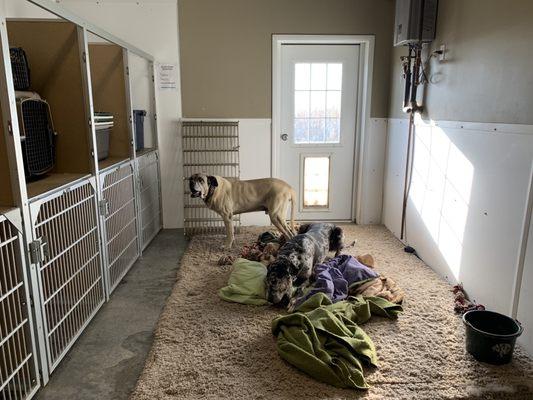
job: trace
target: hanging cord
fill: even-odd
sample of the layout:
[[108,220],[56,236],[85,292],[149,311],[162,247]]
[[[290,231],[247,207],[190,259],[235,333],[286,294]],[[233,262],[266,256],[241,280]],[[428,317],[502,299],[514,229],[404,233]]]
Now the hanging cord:
[[420,80],[420,84],[425,85],[423,84],[428,84],[432,83],[431,80],[431,76],[429,76],[428,72],[430,67],[430,63],[432,59],[441,55],[445,52],[441,49],[430,52],[426,59],[422,61],[421,66]]
[[409,115],[409,122],[408,139],[407,148],[405,169],[404,184],[404,188],[402,208],[401,227],[401,232],[400,239],[403,240],[406,235],[406,213],[407,205],[412,179],[412,171],[413,165],[412,158],[414,151],[414,113],[411,112]]
[[420,71],[422,67],[421,52],[421,44],[417,44],[409,46],[409,59],[413,51],[414,55],[413,64],[411,74],[412,79],[410,88],[408,88],[406,79],[406,85],[405,98],[407,98],[408,91],[410,95],[408,107],[403,109],[409,113],[409,125],[407,149],[405,170],[403,199],[402,206],[401,229],[400,239],[404,241],[406,230],[406,212],[411,183],[413,163],[412,159],[414,151],[414,144],[415,140],[414,135],[414,118],[415,112],[421,111],[422,107],[419,106],[417,102],[417,89],[420,84]]

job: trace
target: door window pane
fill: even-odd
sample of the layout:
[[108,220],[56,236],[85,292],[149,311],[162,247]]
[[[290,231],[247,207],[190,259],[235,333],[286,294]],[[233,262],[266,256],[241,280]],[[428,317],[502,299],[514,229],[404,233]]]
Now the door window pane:
[[323,118],[325,117],[326,107],[326,91],[311,91],[311,107],[310,116],[314,118],[319,118],[317,117]]
[[295,93],[295,118],[305,118],[309,117],[309,111],[310,91],[300,91],[296,90]]
[[340,141],[340,120],[337,118],[327,118],[326,121],[326,125],[325,127],[326,131],[325,138],[325,142],[330,143],[339,143]]
[[309,120],[309,143],[325,143],[325,122],[323,118],[313,118]]
[[327,94],[327,100],[326,104],[327,104],[326,116],[329,117],[333,117],[340,118],[341,108],[341,92],[339,91],[328,91]]
[[321,157],[305,157],[304,160],[304,208],[327,208],[329,205],[329,171],[330,157],[319,156]]
[[296,144],[312,144],[340,143],[340,129],[342,86],[342,63],[295,63],[294,113],[294,125],[293,139]]
[[300,143],[309,143],[309,119],[303,118],[296,118],[294,121],[294,142],[299,144]]

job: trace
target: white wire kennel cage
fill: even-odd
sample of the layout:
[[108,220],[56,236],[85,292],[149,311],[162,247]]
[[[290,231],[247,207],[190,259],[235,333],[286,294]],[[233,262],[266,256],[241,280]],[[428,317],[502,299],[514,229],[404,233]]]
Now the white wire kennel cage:
[[[184,185],[184,227],[185,235],[189,236],[201,233],[214,233],[223,231],[224,225],[220,216],[206,207],[201,199],[190,197],[189,183],[187,178],[196,173],[205,173],[230,178],[240,178],[239,151],[239,123],[231,121],[181,121],[181,128],[183,151]],[[235,215],[233,221],[237,231],[240,226],[240,215]]]
[[25,274],[22,236],[20,232],[21,227],[16,227],[10,220],[10,215],[20,215],[20,211],[15,208],[4,214],[0,208],[0,361],[0,400],[22,400],[31,398],[39,386],[35,345],[33,338],[33,323],[31,314],[29,310],[29,291]]
[[139,246],[137,220],[137,212],[135,192],[135,177],[133,164],[130,160],[108,170],[101,172],[99,181],[101,194],[99,205],[101,217],[101,223],[103,246],[103,251],[106,261],[107,294],[109,296],[132,266],[139,256]]
[[99,236],[97,220],[96,184],[94,177],[89,177],[56,192],[31,201],[30,207],[33,241],[29,244],[31,260],[37,269],[37,282],[40,295],[38,300],[43,322],[43,332],[49,372],[53,371],[98,310],[105,300],[104,283],[102,277],[102,263],[99,245]]
[[161,219],[161,202],[160,183],[159,160],[159,156],[157,151],[151,151],[137,158],[138,190],[139,199],[138,202],[140,210],[140,236],[142,240],[142,249],[144,250],[160,230],[162,226]]
[[[16,308],[6,308],[12,305],[10,288],[1,281],[6,270],[5,259],[1,257],[0,287],[0,399],[20,400],[33,396],[39,385],[44,385],[70,348],[106,299],[106,285],[120,281],[140,251],[140,187],[131,121],[131,110],[146,102],[151,104],[152,140],[150,151],[157,148],[157,128],[153,73],[146,73],[148,91],[132,87],[127,64],[114,81],[126,85],[126,99],[118,99],[117,90],[112,90],[109,95],[125,112],[124,125],[128,125],[120,136],[122,147],[101,164],[97,160],[97,143],[94,130],[95,90],[92,86],[89,67],[88,36],[90,32],[122,48],[122,55],[126,60],[128,54],[134,54],[148,61],[148,66],[153,71],[153,57],[71,13],[55,2],[44,0],[28,0],[28,8],[42,11],[43,18],[29,20],[25,8],[0,11],[0,47],[2,59],[0,63],[0,125],[4,129],[5,145],[0,139],[0,206],[19,206],[23,217],[16,225],[26,243],[20,248],[21,260],[26,262],[27,284],[14,289],[19,296],[21,289],[30,292],[33,305],[16,327],[8,317],[17,317]],[[56,168],[38,180],[25,180],[9,51],[9,47],[23,47],[30,57],[33,71],[47,71],[51,73],[32,75],[33,87],[50,102],[58,132],[56,144]],[[159,163],[156,156],[155,162],[140,162],[147,175],[156,175],[155,193],[148,177],[142,193],[149,193],[158,200],[152,204],[149,195],[145,195],[145,214],[157,214],[157,219],[145,218],[144,235],[146,245],[161,228],[161,213],[159,181]],[[131,230],[131,203],[116,211],[110,203],[110,219],[100,217],[98,201],[105,185],[109,186],[106,195],[122,205],[135,197],[133,213],[137,223]],[[119,180],[130,181],[131,185],[107,181],[98,171],[129,158],[131,162],[129,176],[115,176]],[[24,351],[20,333],[32,320],[34,329],[29,329],[35,347],[27,347],[27,358],[17,357]],[[11,237],[6,245],[0,232],[0,252],[21,241]],[[104,245],[106,237],[103,233],[105,228],[115,239],[110,247]],[[111,261],[109,270],[105,268],[108,254]],[[112,194],[120,185],[122,193]],[[14,191],[6,196],[8,186]],[[20,304],[26,306],[31,303],[26,300]],[[97,109],[106,105],[96,104]]]

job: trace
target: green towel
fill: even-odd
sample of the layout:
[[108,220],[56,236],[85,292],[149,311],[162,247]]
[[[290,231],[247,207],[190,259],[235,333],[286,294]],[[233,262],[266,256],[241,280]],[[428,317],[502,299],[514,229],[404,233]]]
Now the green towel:
[[333,303],[324,293],[317,293],[306,301],[293,313],[275,318],[272,322],[272,334],[277,337],[277,347],[279,355],[288,362],[316,379],[341,388],[369,389],[363,374],[363,364],[377,366],[377,354],[373,343],[370,338],[358,325],[367,322],[373,314],[391,318],[395,318],[402,310],[401,306],[376,297],[349,297],[344,301]]
[[245,304],[258,305],[263,305],[268,303],[266,299],[266,289],[265,282],[267,271],[266,267],[262,263],[239,258],[233,264],[233,269],[230,275],[227,286],[219,289],[219,295],[223,300]]

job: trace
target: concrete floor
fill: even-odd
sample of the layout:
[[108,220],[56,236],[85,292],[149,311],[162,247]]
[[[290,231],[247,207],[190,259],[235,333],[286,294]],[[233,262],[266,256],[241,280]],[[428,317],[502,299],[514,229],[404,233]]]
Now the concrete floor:
[[127,399],[133,389],[142,370],[153,340],[153,333],[163,307],[175,281],[179,262],[187,244],[182,230],[164,230],[156,237],[111,296],[110,301],[105,304],[52,375],[48,385],[37,393],[36,400],[63,400],[67,399],[88,400]]

